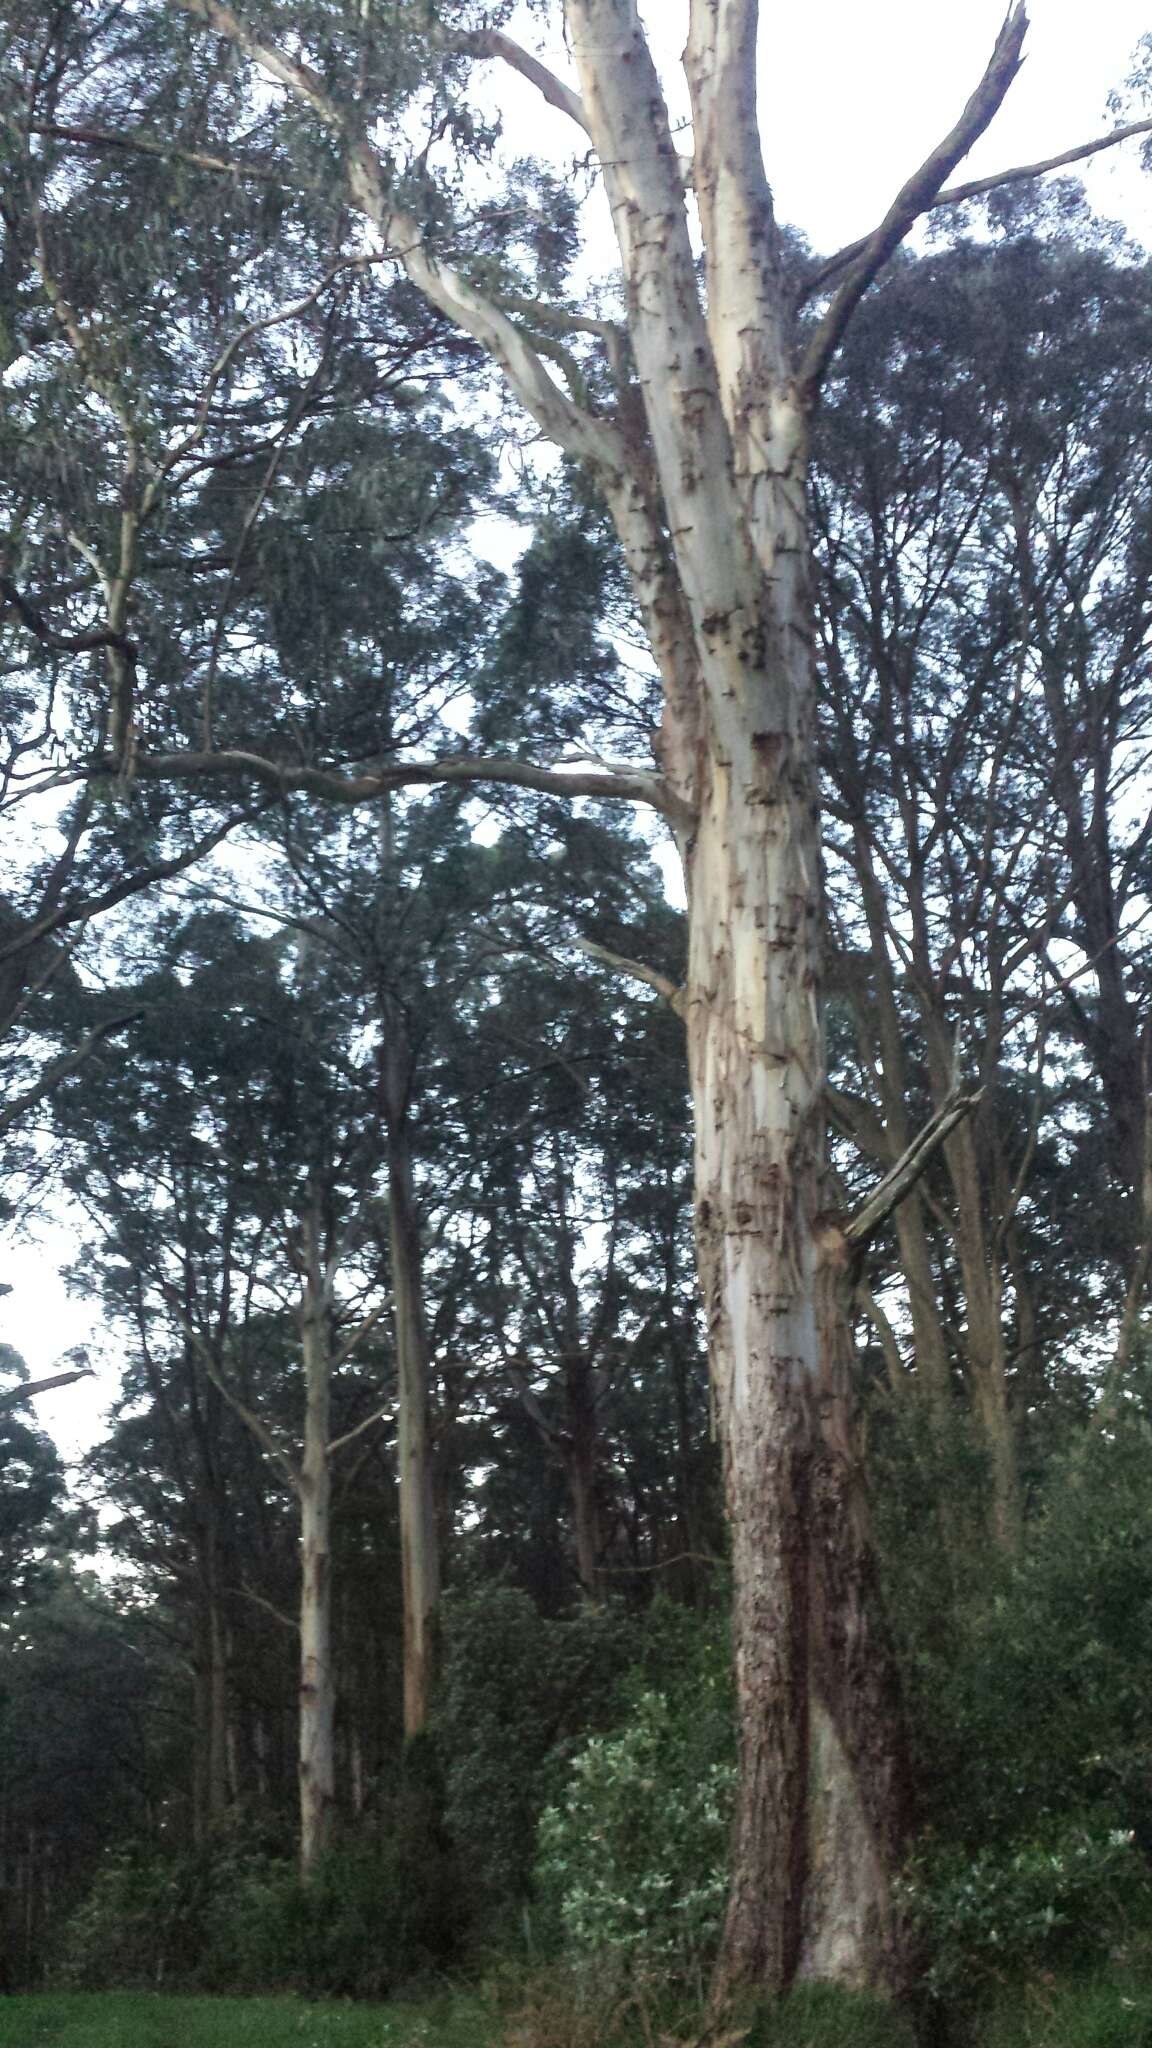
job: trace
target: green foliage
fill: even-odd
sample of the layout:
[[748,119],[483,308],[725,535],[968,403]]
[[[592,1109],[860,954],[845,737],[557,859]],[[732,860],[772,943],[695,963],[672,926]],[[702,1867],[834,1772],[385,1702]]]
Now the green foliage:
[[200,1979],[208,1986],[252,1989],[291,1988],[312,1996],[379,1997],[428,1969],[441,1967],[453,1957],[452,1896],[437,1862],[422,1863],[403,1857],[391,1843],[384,1849],[370,1843],[335,1851],[306,1884],[288,1865],[256,1867],[232,1890],[216,1892]]
[[[667,1689],[635,1692],[630,1718],[616,1733],[592,1738],[572,1761],[563,1795],[542,1817],[537,1877],[570,1949],[587,1957],[614,1957],[630,1976],[660,1974],[699,1984],[717,1938],[727,1890],[727,1856],[734,1782],[732,1706],[728,1673],[715,1632],[703,1633],[696,1618],[666,1614],[659,1616],[649,1663],[665,1662]],[[677,1674],[668,1669],[668,1650],[679,1640],[682,1658]]]
[[[202,1950],[215,1873],[214,1864],[208,1857],[159,1858],[124,1849],[108,1854],[87,1896],[66,1927],[55,1973],[60,1983],[102,1989],[120,1985],[157,1985],[172,1975],[179,1977],[184,1962]],[[223,1871],[227,1861],[222,1855],[215,1867]]]
[[289,1989],[310,1996],[380,1997],[426,1970],[441,1967],[453,1956],[455,1899],[443,1859],[433,1852],[413,1857],[411,1831],[400,1826],[384,1845],[369,1841],[336,1849],[306,1883],[291,1864],[221,1840],[189,1855],[168,1858],[124,1850],[109,1857],[88,1897],[66,1928],[56,1973],[59,1982],[88,1989],[169,1984],[219,1991]]
[[526,1594],[499,1584],[446,1602],[444,1667],[435,1731],[446,1777],[446,1823],[462,1868],[468,1875],[474,1920],[491,1925],[528,1893],[539,1813],[558,1783],[558,1773],[576,1741],[591,1727],[609,1725],[618,1707],[618,1687],[634,1645],[625,1615],[612,1610],[582,1609],[563,1622],[542,1619]]
[[15,1980],[34,1980],[47,1938],[49,1914],[66,1914],[84,1894],[106,1845],[164,1812],[170,1823],[177,1815],[175,1743],[183,1745],[188,1713],[186,1680],[145,1618],[126,1601],[119,1612],[104,1587],[62,1572],[50,1593],[21,1612],[0,1634],[0,1801],[12,1839],[27,1846],[21,1865],[11,1859],[0,1894],[0,1961]]
[[923,1950],[922,1986],[930,1995],[969,1995],[979,1983],[1098,1960],[1131,1925],[1152,1915],[1152,1878],[1129,1833],[1091,1824],[1053,1829],[1044,1839],[973,1854],[952,1849],[922,1852],[912,1866],[905,1884],[905,1905]]
[[1049,1477],[1047,1510],[1030,1524],[1018,1562],[985,1560],[982,1586],[970,1573],[950,1603],[894,1562],[924,1816],[937,1836],[975,1855],[993,1846],[1011,1853],[1089,1816],[1095,1830],[1134,1829],[1141,1849],[1152,1845],[1152,1492],[1152,1422],[1142,1393],[1131,1400],[1108,1431],[1096,1430],[1081,1440]]
[[29,1377],[25,1363],[11,1346],[0,1343],[0,1468],[0,1612],[36,1593],[45,1578],[44,1546],[59,1529],[64,1482],[61,1464],[53,1445],[29,1417],[18,1412],[26,1403],[14,1398],[18,1389]]

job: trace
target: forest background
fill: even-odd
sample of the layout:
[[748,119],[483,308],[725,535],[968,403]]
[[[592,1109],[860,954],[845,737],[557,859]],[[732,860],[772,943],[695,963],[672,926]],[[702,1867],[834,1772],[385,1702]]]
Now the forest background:
[[[4,219],[6,800],[15,851],[4,915],[7,1197],[19,1217],[64,1186],[91,1224],[76,1270],[124,1348],[124,1390],[86,1478],[122,1572],[102,1587],[65,1560],[91,1523],[16,1398],[5,1405],[4,1901],[15,1976],[370,1991],[499,1945],[613,1958],[613,1990],[658,1976],[702,1987],[719,1933],[732,1779],[723,1511],[691,1257],[690,1120],[677,1004],[685,938],[646,834],[614,801],[656,720],[654,681],[611,532],[578,466],[538,462],[475,346],[363,252],[323,136],[253,87],[228,47],[149,9],[8,9]],[[909,1708],[918,1834],[901,1882],[932,1998],[969,1997],[1008,1972],[1139,1957],[1149,1836],[1146,1299],[1152,1241],[1148,1122],[1148,283],[1144,254],[1061,180],[951,212],[927,251],[898,260],[858,313],[826,385],[813,451],[833,1160],[845,1202],[858,1200],[963,1089],[967,1110],[868,1249],[851,1302],[877,1535]],[[312,9],[326,61],[399,110],[418,86],[423,127],[399,177],[436,246],[458,254],[594,410],[614,364],[610,291],[567,290],[579,252],[574,179],[498,152],[458,59],[413,12],[387,40]],[[278,777],[149,772],[210,734],[212,748],[285,763]],[[335,777],[420,754],[439,772],[353,804]],[[523,522],[527,546],[504,574],[471,545],[489,519]],[[509,762],[499,781],[450,770],[466,749]],[[797,280],[820,265],[791,240]]]

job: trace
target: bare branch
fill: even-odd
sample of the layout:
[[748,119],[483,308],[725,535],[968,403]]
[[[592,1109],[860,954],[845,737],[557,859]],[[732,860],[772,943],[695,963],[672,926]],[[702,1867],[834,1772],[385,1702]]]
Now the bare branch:
[[244,1403],[223,1377],[212,1349],[202,1335],[174,1303],[170,1289],[161,1283],[166,1297],[186,1335],[201,1357],[208,1379],[248,1428],[269,1460],[280,1472],[293,1492],[299,1495],[302,1489],[301,1473],[286,1447],[268,1425]]
[[0,1110],[0,1135],[5,1134],[31,1110],[50,1095],[59,1084],[82,1066],[102,1042],[145,1014],[138,1008],[106,1021],[88,1034],[76,1050],[47,1064],[34,1085]]
[[983,1090],[966,1096],[952,1093],[912,1141],[901,1157],[865,1199],[843,1231],[846,1241],[860,1252],[865,1248],[885,1221],[921,1178],[935,1154],[951,1133],[980,1102]]
[[389,1308],[391,1300],[385,1300],[374,1308],[358,1325],[351,1333],[332,1362],[332,1371],[338,1370],[350,1357],[359,1344],[367,1335]]
[[270,168],[233,159],[223,159],[204,152],[190,150],[139,135],[117,133],[96,128],[44,123],[28,123],[26,132],[53,140],[68,141],[94,148],[113,148],[185,163],[195,167],[236,177],[246,176],[273,183],[282,182],[282,174]]
[[682,1018],[685,1014],[686,991],[661,973],[644,963],[616,953],[585,937],[577,935],[571,940],[577,949],[593,959],[626,977],[640,981],[656,990]]
[[160,882],[170,880],[194,865],[221,843],[236,826],[260,814],[259,810],[243,812],[214,827],[181,852],[142,870],[120,878],[106,889],[81,897],[67,899],[39,916],[0,948],[0,964],[33,948],[55,933],[71,925],[83,924],[135,894]]
[[246,1405],[222,1377],[207,1347],[193,1330],[191,1334],[203,1356],[207,1376],[233,1410],[248,1428],[265,1454],[280,1472],[294,1493],[301,1493],[301,1476],[296,1464],[283,1444],[265,1422]]
[[956,125],[901,189],[881,224],[864,244],[811,339],[803,356],[798,383],[803,402],[809,406],[815,401],[830,362],[860,299],[905,237],[914,221],[936,201],[945,180],[992,121],[1023,61],[1020,53],[1028,24],[1024,0],[1016,0],[1002,28],[980,84],[967,103]]
[[[941,191],[924,210],[929,211],[962,204],[1011,184],[1029,181],[1104,151],[1138,136],[1152,134],[1152,118],[1117,127],[1105,135],[1040,161],[1007,169],[1001,172]],[[819,266],[805,286],[803,298],[812,297],[864,252],[870,239],[866,237],[845,246]]]
[[[235,749],[216,751],[138,755],[134,771],[138,779],[162,780],[244,776],[282,792],[305,791],[340,803],[357,804],[372,801],[394,788],[439,784],[504,784],[567,797],[588,795],[650,805],[665,814],[679,816],[682,809],[661,774],[629,763],[590,766],[586,758],[545,766],[510,758],[465,755],[382,763],[373,769],[347,773],[276,761]],[[102,759],[93,764],[92,773],[114,772],[116,763]]]
[[82,1379],[96,1377],[93,1367],[87,1366],[58,1373],[36,1380],[24,1383],[13,1389],[0,1393],[0,1413],[21,1405],[26,1401],[45,1392],[74,1383]]
[[0,575],[0,597],[16,611],[22,622],[37,639],[52,651],[71,654],[114,648],[133,660],[138,652],[136,645],[122,633],[101,629],[77,635],[61,635],[51,629],[40,612],[19,590],[8,576]]
[[338,1452],[358,1438],[378,1422],[394,1415],[396,1405],[394,1397],[373,1411],[359,1423],[327,1445],[327,1455],[330,1460]]
[[614,345],[619,345],[625,332],[620,323],[579,314],[534,298],[506,292],[501,292],[498,302],[501,308],[542,324],[556,327],[564,332],[592,334]]
[[283,1612],[258,1592],[246,1584],[241,1584],[237,1589],[242,1596],[260,1608],[281,1625],[294,1634],[299,1634],[299,1620]]
[[500,59],[538,89],[547,103],[566,114],[586,132],[591,133],[583,101],[577,92],[563,83],[546,65],[507,35],[495,30],[485,30],[468,36],[461,41],[461,47],[479,56]]

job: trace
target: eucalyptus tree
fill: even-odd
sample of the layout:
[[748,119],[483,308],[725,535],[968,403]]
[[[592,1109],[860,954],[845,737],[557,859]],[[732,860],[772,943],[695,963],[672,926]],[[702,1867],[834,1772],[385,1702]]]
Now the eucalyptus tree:
[[[894,1219],[915,1385],[941,1423],[962,1379],[989,1459],[997,1534],[1010,1541],[1019,1527],[1018,1425],[1044,1403],[1048,1371],[1067,1375],[1070,1338],[1089,1363],[1100,1358],[1102,1293],[1115,1320],[1121,1373],[1147,1278],[1146,1139],[1147,934],[1140,929],[1147,877],[1149,538],[1152,504],[1147,481],[1149,297],[1148,264],[1065,193],[1058,208],[1000,208],[1001,242],[967,242],[900,266],[863,311],[830,383],[819,439],[814,493],[832,897],[840,938],[833,985],[853,1038],[837,1111],[864,1151],[885,1165],[905,1148],[912,1103],[925,1115],[949,1096],[957,1058],[978,1078],[982,1100]],[[895,1393],[908,1383],[896,1334],[873,1292],[867,1302],[893,1361]]]
[[[949,175],[992,119],[1019,66],[1027,16],[1015,5],[957,125],[902,188],[876,232],[799,280],[774,216],[756,128],[756,0],[693,0],[685,61],[695,152],[685,167],[635,0],[567,0],[561,11],[577,82],[570,84],[505,35],[506,10],[459,4],[378,15],[288,1],[252,12],[211,0],[182,0],[180,9],[132,11],[156,38],[177,18],[179,63],[155,55],[163,78],[185,77],[186,23],[205,31],[198,63],[259,109],[262,135],[292,140],[294,190],[321,169],[357,219],[355,255],[397,265],[411,289],[487,356],[536,430],[585,468],[608,507],[664,694],[654,763],[452,751],[305,763],[240,691],[222,723],[210,659],[200,675],[208,739],[141,735],[123,645],[109,645],[106,771],[141,781],[236,776],[369,802],[399,784],[496,782],[653,805],[678,837],[690,906],[685,987],[634,961],[678,1004],[686,1021],[696,1128],[696,1239],[733,1534],[742,1763],[733,1884],[720,1979],[779,1989],[797,1974],[882,1982],[896,1966],[890,1879],[899,1836],[902,1771],[889,1661],[875,1616],[869,1546],[852,1441],[847,1326],[853,1265],[932,1147],[920,1143],[852,1218],[830,1201],[824,1168],[820,873],[806,479],[812,416],[838,347],[864,294],[919,216],[970,188],[945,189]],[[492,237],[492,207],[470,201],[455,173],[475,133],[465,87],[475,59],[511,64],[576,131],[608,193],[621,264],[612,318],[574,306],[531,206],[513,263]],[[119,136],[142,151],[206,155],[188,102],[116,75]],[[99,75],[18,122],[21,133],[92,126]],[[61,291],[52,310],[82,368],[93,342]],[[407,148],[401,108],[424,89],[433,138]],[[267,165],[232,127],[232,161],[257,184]],[[134,429],[123,422],[130,526],[143,503],[131,478]],[[955,1127],[959,1103],[932,1125],[932,1141]],[[815,307],[808,323],[796,323],[798,289]],[[701,231],[702,267],[690,236],[689,205]],[[278,89],[251,86],[249,65]],[[113,614],[127,587],[113,578]]]
[[[299,1523],[299,1736],[302,1863],[310,1871],[326,1844],[336,1796],[330,1530],[334,1461],[393,1405],[335,1378],[381,1315],[380,1261],[365,1219],[377,1162],[369,1076],[345,1047],[349,1016],[306,948],[303,966],[216,911],[169,932],[169,965],[152,976],[147,1013],[136,1039],[137,1087],[131,1104],[88,1083],[60,1101],[77,1159],[72,1178],[106,1241],[95,1259],[108,1306],[131,1324],[153,1407],[169,1436],[169,1471],[189,1505],[204,1631],[207,1816],[217,1820],[228,1797],[229,1640],[246,1569],[242,1503],[235,1499],[223,1410],[238,1416],[290,1498]],[[299,1355],[303,1392],[291,1397],[293,1353]],[[343,1420],[359,1392],[358,1414]]]
[[[364,267],[340,249],[339,204],[278,134],[262,135],[235,69],[200,59],[196,38],[146,11],[8,8],[0,37],[0,455],[0,624],[6,673],[0,705],[0,815],[9,867],[0,912],[0,1030],[7,1036],[0,1135],[28,1123],[57,1084],[130,1021],[123,1000],[101,986],[106,914],[208,856],[233,828],[251,822],[269,799],[207,783],[145,786],[129,773],[93,777],[81,762],[160,738],[278,737],[303,761],[369,753],[381,739],[358,684],[371,667],[365,614],[347,622],[344,671],[313,681],[333,612],[320,601],[322,576],[354,592],[367,549],[433,535],[485,489],[475,437],[442,420],[435,387],[449,369],[466,381],[468,351],[409,293],[390,291],[388,318],[353,316]],[[123,152],[103,124],[137,95],[157,126],[269,147],[253,185],[220,208],[219,157],[202,148]],[[328,494],[325,561],[286,546],[282,493],[314,494],[321,464],[342,479]],[[69,125],[77,89],[86,93],[87,126]]]
[[[454,1117],[460,1159],[450,1237],[469,1246],[469,1270],[460,1277],[473,1327],[471,1405],[496,1402],[496,1430],[482,1462],[499,1464],[508,1398],[524,1406],[544,1452],[563,1472],[575,1583],[594,1600],[631,1561],[657,1570],[672,1549],[679,1513],[635,1504],[629,1481],[632,1445],[620,1423],[636,1381],[650,1381],[646,1422],[678,1440],[673,1464],[692,1499],[700,1451],[698,1406],[687,1391],[699,1359],[696,1313],[687,1273],[690,1139],[683,1034],[678,1021],[660,1001],[606,1003],[595,959],[623,941],[676,970],[682,954],[682,919],[663,901],[659,877],[637,844],[603,817],[558,815],[555,837],[523,864],[514,912],[505,919],[508,958],[464,1013],[463,1090]],[[572,943],[571,913],[579,903],[583,957]],[[669,1506],[667,1478],[657,1490],[661,1509]],[[673,1420],[677,1386],[686,1396]]]

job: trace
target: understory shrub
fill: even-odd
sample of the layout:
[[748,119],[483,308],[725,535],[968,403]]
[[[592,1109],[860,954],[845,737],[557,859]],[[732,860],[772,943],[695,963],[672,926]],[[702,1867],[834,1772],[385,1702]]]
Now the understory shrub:
[[643,1689],[634,1694],[628,1720],[612,1735],[592,1737],[571,1761],[562,1795],[541,1817],[537,1873],[541,1898],[573,1955],[616,1961],[622,1977],[644,1976],[701,1985],[715,1945],[726,1897],[728,1848],[735,1777],[731,1697],[726,1645],[715,1629],[706,1634],[695,1617],[670,1624],[683,1632],[681,1669],[665,1690]]
[[418,1855],[407,1854],[403,1827],[388,1841],[338,1847],[304,1884],[292,1863],[215,1844],[188,1856],[164,1858],[123,1852],[108,1860],[87,1899],[66,1927],[54,1977],[62,1985],[91,1990],[128,1987],[247,1992],[286,1990],[313,1996],[383,1997],[396,1986],[454,1959],[457,1936],[457,1896],[449,1867],[432,1842]]
[[445,1602],[444,1663],[433,1733],[445,1779],[445,1823],[462,1871],[467,1872],[469,1919],[487,1935],[505,1933],[529,1895],[539,1813],[557,1789],[573,1749],[592,1729],[608,1727],[619,1717],[621,1680],[636,1652],[636,1619],[615,1608],[585,1608],[562,1620],[542,1617],[525,1592],[496,1584]]
[[920,1981],[928,1993],[945,1999],[978,1995],[982,1986],[1039,1972],[1087,1965],[1105,1956],[1135,1927],[1147,1924],[1152,1914],[1152,1878],[1130,1832],[1090,1822],[1052,1827],[1044,1837],[1022,1844],[995,1846],[974,1854],[949,1847],[923,1850],[911,1866],[903,1887],[904,1905],[920,1950]]

